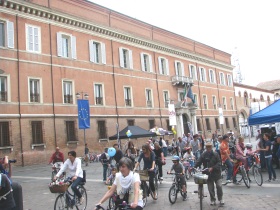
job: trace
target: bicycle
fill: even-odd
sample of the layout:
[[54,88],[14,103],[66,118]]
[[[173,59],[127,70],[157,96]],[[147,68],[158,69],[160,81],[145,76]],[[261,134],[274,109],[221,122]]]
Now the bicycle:
[[55,201],[54,208],[54,210],[63,210],[67,209],[68,210],[69,208],[72,209],[76,207],[77,210],[85,210],[87,206],[87,193],[85,187],[84,188],[85,183],[84,181],[79,184],[78,187],[77,187],[81,194],[84,202],[80,203],[78,197],[73,193],[75,192],[70,192],[69,188],[73,182],[68,179],[67,180],[63,182],[67,183],[68,181],[69,185],[68,188],[64,191],[66,192],[58,192],[60,193],[57,197]]
[[169,190],[169,200],[171,204],[174,204],[176,202],[177,198],[178,191],[179,192],[180,192],[182,197],[185,198],[185,197],[182,187],[180,180],[180,177],[177,175],[183,175],[180,173],[169,173],[167,174],[174,175],[175,175],[173,179],[173,181],[172,185]]
[[[119,204],[119,210],[132,210],[131,206],[124,201],[122,204]],[[105,208],[100,205],[96,205],[95,210],[106,210]],[[112,209],[111,207],[109,210],[114,210],[115,208]],[[107,209],[108,210],[108,207]]]
[[248,165],[250,169],[251,170],[255,180],[258,186],[261,186],[263,183],[263,179],[260,165],[260,161],[259,154],[255,153],[252,153],[254,154],[248,156],[247,159]]
[[191,176],[193,176],[195,173],[195,169],[193,168],[194,162],[194,161],[193,159],[189,159],[185,161],[183,161],[183,165],[185,168],[185,175],[187,180],[189,180]]
[[[63,162],[54,162],[56,163],[52,164],[52,170],[51,179],[52,181],[55,176],[59,171],[63,164]],[[66,174],[64,171],[61,176],[58,178],[63,179],[65,179],[66,175]]]
[[194,193],[198,193],[198,197],[200,201],[200,210],[204,209],[203,208],[203,201],[204,197],[208,197],[205,195],[204,194],[204,184],[207,184],[208,177],[209,176],[204,173],[207,173],[208,169],[209,168],[204,168],[206,169],[200,170],[196,169],[197,174],[194,174],[194,178],[195,184],[199,185],[198,186],[198,190],[196,191],[194,191]]
[[237,160],[234,165],[233,170],[233,177],[236,177],[236,179],[239,183],[243,180],[245,185],[246,185],[247,188],[250,188],[250,181],[248,177],[244,166],[242,162],[238,160]]

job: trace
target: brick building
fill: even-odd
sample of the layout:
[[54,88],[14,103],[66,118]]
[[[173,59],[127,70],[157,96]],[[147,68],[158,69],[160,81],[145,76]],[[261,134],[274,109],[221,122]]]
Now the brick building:
[[[116,133],[116,122],[121,129],[128,125],[137,125],[146,129],[156,126],[170,130],[169,122],[168,103],[174,103],[177,117],[177,136],[189,132],[188,121],[193,131],[202,133],[208,139],[215,130],[226,132],[231,129],[237,131],[237,113],[232,76],[233,67],[230,63],[230,54],[198,42],[162,29],[84,0],[0,0],[0,90],[1,94],[0,107],[0,156],[5,154],[15,158],[23,165],[46,162],[57,144],[65,154],[71,149],[77,150],[79,156],[83,155],[84,135],[91,151],[101,151],[103,146],[112,143],[107,142],[108,137]],[[89,98],[91,128],[84,131],[78,128],[76,93]],[[185,103],[184,98],[186,89],[192,87],[195,104],[188,99]],[[222,108],[225,119],[225,125],[221,126],[219,122],[218,106]]]

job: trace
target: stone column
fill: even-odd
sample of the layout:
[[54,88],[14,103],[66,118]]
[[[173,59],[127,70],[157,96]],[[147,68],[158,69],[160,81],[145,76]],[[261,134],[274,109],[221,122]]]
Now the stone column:
[[196,113],[196,109],[190,109],[191,117],[191,121],[193,129],[193,134],[197,134],[198,133],[197,128]]

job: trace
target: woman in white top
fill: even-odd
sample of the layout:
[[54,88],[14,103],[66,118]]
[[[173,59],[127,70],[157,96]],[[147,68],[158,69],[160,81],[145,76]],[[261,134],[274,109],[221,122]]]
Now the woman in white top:
[[80,192],[77,188],[78,185],[82,182],[83,176],[83,171],[81,167],[81,160],[78,158],[76,158],[76,152],[74,151],[69,151],[68,154],[68,159],[66,160],[61,168],[57,174],[54,178],[54,180],[55,180],[62,175],[61,174],[67,169],[69,170],[69,177],[71,177],[72,184],[71,187],[73,191],[77,196],[79,198],[79,202],[81,203],[83,202],[83,198]]
[[116,190],[118,197],[117,195],[116,205],[117,207],[119,203],[120,205],[124,201],[125,201],[132,206],[130,207],[137,210],[142,210],[143,208],[142,192],[140,189],[140,183],[141,183],[139,174],[137,173],[133,173],[133,165],[132,160],[126,157],[123,157],[119,162],[119,168],[120,172],[117,173],[116,176],[115,180],[110,190],[105,193],[105,194],[96,206],[99,206],[113,195],[113,194]]

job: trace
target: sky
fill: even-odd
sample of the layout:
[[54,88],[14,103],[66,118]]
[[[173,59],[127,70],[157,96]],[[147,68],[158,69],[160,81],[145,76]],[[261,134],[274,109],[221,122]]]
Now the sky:
[[95,3],[150,24],[175,33],[223,51],[233,55],[232,64],[239,67],[243,79],[242,83],[249,85],[254,86],[262,82],[280,79],[280,75],[277,70],[278,66],[280,43],[280,31],[279,27],[280,19],[279,5],[278,0],[181,0],[89,0]]

